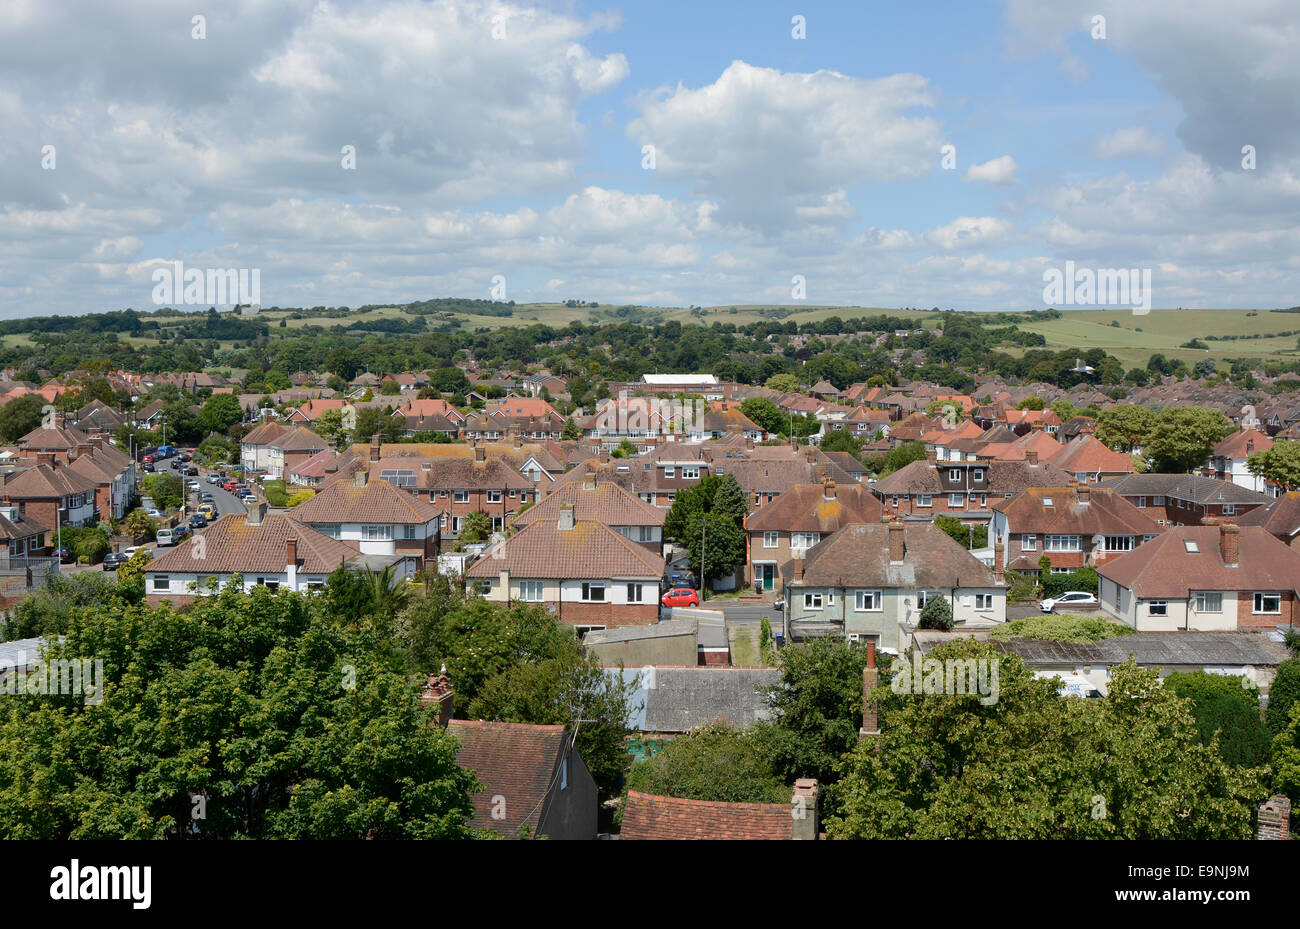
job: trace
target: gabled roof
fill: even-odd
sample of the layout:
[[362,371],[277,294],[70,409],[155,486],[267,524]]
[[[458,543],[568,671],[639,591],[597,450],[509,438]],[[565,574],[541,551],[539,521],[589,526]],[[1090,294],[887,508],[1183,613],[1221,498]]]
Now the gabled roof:
[[1242,515],[1237,520],[1238,524],[1244,526],[1261,526],[1275,536],[1289,538],[1300,532],[1300,491],[1290,491],[1274,499],[1268,506],[1257,507]]
[[829,482],[829,488],[824,484],[803,483],[791,487],[771,502],[759,508],[747,516],[744,527],[749,531],[817,532],[829,534],[850,523],[876,522],[881,518],[882,510],[880,502],[865,486],[855,483],[846,485]]
[[[473,770],[485,789],[471,797],[474,808],[471,825],[511,838],[518,838],[521,826],[527,825],[532,834],[536,835],[555,773],[568,739],[564,726],[451,719],[447,729],[460,741],[456,762],[463,768]],[[493,797],[504,797],[504,811]],[[494,818],[494,813],[504,812],[504,818]]]
[[284,573],[286,566],[287,539],[297,538],[298,570],[310,574],[328,574],[346,562],[357,559],[359,554],[343,542],[332,539],[284,514],[267,514],[259,525],[248,525],[243,514],[227,514],[211,524],[196,540],[203,539],[203,557],[195,558],[198,549],[188,544],[178,546],[151,561],[145,568],[147,573],[257,574]]
[[96,481],[66,467],[52,468],[40,463],[8,477],[3,486],[3,493],[14,499],[36,499],[58,497],[79,494],[92,493],[97,485]]
[[1252,453],[1265,451],[1273,445],[1274,441],[1269,436],[1254,429],[1238,430],[1229,435],[1213,447],[1211,456],[1232,459],[1245,459]]
[[11,540],[22,540],[49,531],[49,528],[24,515],[19,515],[14,522],[0,514],[0,538]]
[[1226,503],[1235,505],[1268,503],[1270,498],[1263,494],[1239,486],[1232,482],[1195,474],[1136,473],[1104,481],[1098,486],[1111,489],[1126,496],[1163,496],[1186,500],[1205,505]]
[[82,430],[66,426],[40,426],[18,439],[17,444],[22,448],[33,451],[52,450],[62,451],[81,445],[92,445],[92,439]]
[[793,823],[790,804],[736,803],[690,800],[629,791],[624,807],[620,839],[627,840],[787,840],[792,839]]
[[1130,473],[1134,470],[1130,455],[1113,451],[1091,434],[1081,434],[1070,441],[1051,463],[1069,472],[1113,472]]
[[[1236,567],[1225,566],[1221,545],[1223,526],[1174,526],[1161,536],[1098,568],[1099,574],[1133,591],[1138,598],[1185,599],[1192,590],[1223,591],[1296,591],[1300,580],[1300,555],[1260,526],[1238,527],[1238,563]],[[1189,551],[1188,541],[1194,542],[1196,551]]]
[[292,515],[298,522],[313,524],[365,523],[370,524],[425,524],[439,517],[441,510],[422,498],[399,489],[386,480],[368,482],[362,488],[343,481],[335,483],[293,508]]
[[500,544],[500,548],[481,558],[466,572],[466,578],[496,578],[501,570],[507,570],[512,577],[524,579],[585,579],[592,580],[662,578],[664,571],[663,559],[600,522],[593,520],[576,520],[573,529],[558,529],[558,520],[536,520]]
[[1030,487],[1011,499],[996,502],[991,509],[1006,516],[1010,533],[1089,535],[1098,534],[1139,535],[1157,535],[1164,530],[1155,521],[1117,492],[1097,487],[1087,488],[1070,486],[1066,487]]

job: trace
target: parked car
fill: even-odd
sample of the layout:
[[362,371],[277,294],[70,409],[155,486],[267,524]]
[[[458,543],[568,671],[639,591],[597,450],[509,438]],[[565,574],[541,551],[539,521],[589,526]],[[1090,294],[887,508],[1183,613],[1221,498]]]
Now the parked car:
[[156,469],[155,465],[150,461],[146,460],[142,466],[142,470],[149,473],[155,473]]
[[166,529],[159,529],[156,533],[155,538],[156,544],[160,547],[172,546],[176,543],[177,539],[175,535],[175,530],[168,528]]
[[149,508],[145,510],[147,516],[157,519],[158,518],[164,518],[165,514],[157,508]]
[[699,598],[697,592],[691,588],[681,587],[675,587],[666,592],[661,598],[661,605],[669,607],[699,606]]
[[115,571],[130,558],[123,553],[118,553],[110,552],[103,558],[102,567],[102,571]]
[[1044,599],[1040,604],[1040,608],[1043,613],[1051,613],[1058,607],[1099,607],[1098,597],[1090,593],[1077,591],[1068,591],[1055,598]]
[[122,550],[120,554],[123,560],[128,560],[140,551],[146,551],[148,550],[147,546],[132,546]]
[[215,473],[209,473],[205,479],[207,483],[212,484],[217,484],[221,483],[221,476]]
[[187,524],[180,524],[172,529],[173,541],[178,544],[193,533],[191,529]]
[[192,529],[201,529],[207,526],[208,520],[201,510],[189,517],[188,524]]
[[246,504],[253,503],[257,503],[258,499],[253,493],[247,493],[242,496],[241,501]]
[[54,549],[54,555],[58,557],[61,563],[65,564],[73,562],[75,560],[75,556],[71,549],[65,547]]
[[152,454],[147,454],[141,459],[143,464],[151,464],[154,462],[154,458]]
[[214,504],[206,502],[200,506],[198,512],[208,520],[215,520],[217,517],[217,513]]

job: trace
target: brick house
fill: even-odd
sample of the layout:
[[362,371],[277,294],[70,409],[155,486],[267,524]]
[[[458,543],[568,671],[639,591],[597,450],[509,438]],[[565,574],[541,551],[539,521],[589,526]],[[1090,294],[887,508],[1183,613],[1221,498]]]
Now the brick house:
[[879,502],[866,487],[857,484],[837,485],[835,481],[828,479],[820,484],[798,484],[781,494],[775,501],[748,514],[744,521],[746,536],[746,560],[745,583],[751,586],[757,581],[765,591],[776,589],[778,576],[790,578],[794,557],[804,557],[810,548],[842,527],[851,523],[879,523],[882,510]]
[[343,542],[360,554],[396,556],[413,559],[413,571],[421,570],[427,560],[436,558],[440,548],[439,530],[442,510],[420,497],[402,491],[386,481],[369,482],[367,471],[356,471],[352,483],[336,482],[290,511],[294,519],[331,538]]
[[39,464],[12,472],[0,472],[0,506],[15,506],[20,514],[55,531],[60,524],[78,527],[90,525],[97,521],[95,502],[97,486],[95,481],[58,463],[52,452],[42,452],[37,455]]
[[693,800],[629,791],[624,808],[620,840],[816,840],[819,835],[819,791],[816,779],[798,779],[795,785],[790,803],[748,803]]
[[1261,526],[1277,538],[1294,549],[1300,550],[1300,491],[1289,491],[1277,497],[1267,505],[1254,508],[1236,520],[1239,526]]
[[993,515],[990,506],[1013,497],[1029,487],[1063,486],[1069,483],[1069,476],[1052,465],[1038,462],[1035,455],[1030,459],[1015,461],[915,461],[870,485],[871,490],[882,502],[885,512],[908,521],[929,521],[938,516],[949,516],[970,523],[987,523]]
[[645,625],[658,621],[660,582],[664,575],[665,560],[597,520],[575,520],[572,504],[561,504],[558,520],[538,520],[491,548],[466,571],[465,577],[486,600],[507,604],[518,602],[542,605],[581,634],[589,630],[628,625]]
[[1271,498],[1230,482],[1195,474],[1157,474],[1147,473],[1130,475],[1103,482],[1101,486],[1121,494],[1138,508],[1146,510],[1160,525],[1201,525],[1206,516],[1233,521],[1257,508],[1267,505]]
[[663,556],[663,527],[667,512],[646,503],[614,482],[599,481],[596,472],[586,472],[582,483],[571,482],[560,485],[538,503],[519,514],[511,522],[519,530],[537,520],[558,520],[562,506],[573,506],[575,521],[594,520],[602,523],[656,555]]
[[989,533],[1005,547],[1006,568],[1033,575],[1039,572],[1038,560],[1045,555],[1051,561],[1052,573],[1069,573],[1087,565],[1095,567],[1129,552],[1162,534],[1163,528],[1116,492],[1083,485],[1054,488],[1030,488],[1010,500],[1003,500],[994,505]]
[[1175,527],[1136,551],[1099,568],[1101,606],[1106,613],[1141,631],[1179,631],[1271,630],[1296,621],[1297,584],[1300,580],[1300,554],[1259,526],[1219,525]]

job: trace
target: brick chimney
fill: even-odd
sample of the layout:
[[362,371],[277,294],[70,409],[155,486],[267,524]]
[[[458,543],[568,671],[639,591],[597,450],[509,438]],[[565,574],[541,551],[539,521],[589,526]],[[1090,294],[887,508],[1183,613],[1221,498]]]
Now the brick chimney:
[[1227,523],[1220,526],[1220,546],[1222,558],[1225,566],[1236,567],[1239,563],[1239,527],[1231,523]]
[[1005,562],[1005,547],[1000,538],[995,540],[994,549],[994,565],[993,567],[995,579],[998,583],[1004,582]]
[[937,462],[937,449],[930,448],[925,451],[925,460],[930,466],[934,466]]
[[251,526],[261,526],[265,515],[266,504],[260,501],[251,501],[246,504],[246,525]]
[[584,474],[583,483],[583,489],[588,491],[596,489],[596,475],[594,471],[589,471]]
[[1079,484],[1076,489],[1076,495],[1078,504],[1082,506],[1090,504],[1090,489],[1085,485]]
[[1038,451],[1034,449],[1029,449],[1025,451],[1025,461],[1029,464],[1035,466],[1038,464]]
[[794,581],[797,583],[801,583],[803,579],[804,567],[804,560],[801,554],[793,559]]
[[749,451],[753,450],[755,446],[754,440],[752,436],[746,435],[745,438],[745,449]]
[[1291,805],[1290,801],[1285,795],[1274,795],[1258,808],[1257,840],[1287,840],[1289,836],[1289,824]]
[[560,531],[568,531],[573,530],[575,525],[574,506],[571,504],[561,504],[560,511],[557,527]]
[[46,452],[42,451],[37,453],[37,459],[38,465],[45,465],[51,468],[55,468],[55,461],[56,457],[54,452]]
[[801,778],[796,780],[791,803],[793,821],[791,836],[792,840],[817,840],[819,833],[819,789],[817,779]]
[[905,541],[905,532],[903,523],[895,521],[890,523],[888,527],[890,562],[894,564],[904,563],[906,550]]
[[379,433],[372,436],[369,453],[369,460],[372,462],[380,461],[382,448]]
[[805,450],[806,461],[811,464],[816,462],[816,448],[810,445]]
[[878,721],[878,707],[876,703],[871,697],[871,693],[878,686],[879,674],[876,663],[876,643],[870,640],[867,644],[867,661],[863,673],[863,708],[862,725],[859,732],[859,740],[880,735]]
[[484,447],[476,446],[474,448],[474,460],[476,464],[486,463],[486,450]]
[[1248,439],[1246,446],[1246,450],[1247,456],[1254,452],[1254,439]]
[[828,478],[823,481],[823,495],[826,500],[832,500],[836,499],[836,485],[833,479]]
[[286,540],[286,564],[296,566],[298,562],[298,539],[295,537],[291,537]]
[[368,470],[363,468],[356,471],[353,476],[353,486],[356,488],[363,488],[367,486],[368,482]]
[[435,724],[443,728],[447,726],[454,712],[454,688],[445,673],[429,674],[418,702],[423,706],[432,706],[437,708]]

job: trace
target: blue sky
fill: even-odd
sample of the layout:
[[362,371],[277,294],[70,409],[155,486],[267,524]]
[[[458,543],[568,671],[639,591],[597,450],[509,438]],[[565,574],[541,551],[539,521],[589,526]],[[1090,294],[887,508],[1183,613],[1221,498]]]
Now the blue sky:
[[[686,2],[538,5],[470,0],[235,0],[205,17],[203,36],[166,0],[121,4],[12,2],[0,32],[0,316],[149,307],[153,270],[179,259],[196,268],[261,268],[264,305],[354,304],[487,294],[498,275],[516,301],[568,299],[665,304],[792,303],[791,278],[807,280],[807,302],[887,307],[1042,308],[1043,275],[1071,260],[1083,268],[1152,268],[1156,306],[1265,307],[1295,305],[1300,270],[1300,10],[1278,0],[1242,0],[1228,16],[1212,0],[1104,2],[1061,0],[875,5],[749,3],[739,10]],[[642,170],[642,145],[655,145],[657,170]],[[956,146],[956,169],[941,168],[941,146]],[[342,167],[342,145],[356,146],[356,170]],[[805,17],[806,39],[792,38],[792,16]],[[1090,35],[1095,14],[1106,16],[1104,40]],[[1257,164],[1242,163],[1242,146],[1257,148]],[[58,164],[41,163],[51,144]]]

